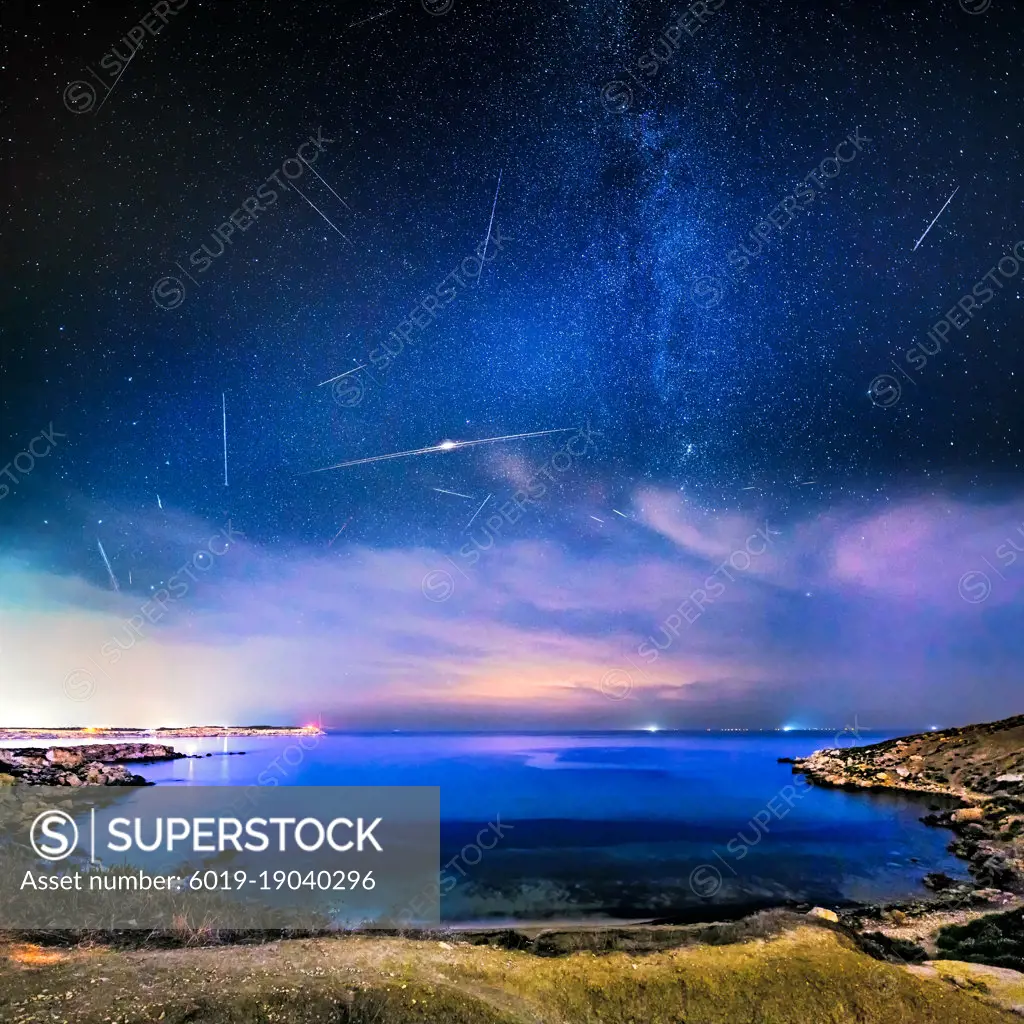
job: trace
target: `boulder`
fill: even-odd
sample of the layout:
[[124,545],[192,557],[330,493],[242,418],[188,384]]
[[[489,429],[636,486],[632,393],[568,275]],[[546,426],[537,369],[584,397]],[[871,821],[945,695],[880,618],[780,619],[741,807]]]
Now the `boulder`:
[[952,821],[957,823],[974,822],[982,821],[984,818],[984,812],[982,808],[978,807],[966,807],[954,811],[951,817]]
[[80,751],[72,748],[53,748],[46,751],[45,756],[46,760],[53,764],[72,769],[77,768],[85,763],[85,758]]
[[839,923],[839,916],[833,911],[826,908],[818,907],[813,907],[806,915],[833,923]]

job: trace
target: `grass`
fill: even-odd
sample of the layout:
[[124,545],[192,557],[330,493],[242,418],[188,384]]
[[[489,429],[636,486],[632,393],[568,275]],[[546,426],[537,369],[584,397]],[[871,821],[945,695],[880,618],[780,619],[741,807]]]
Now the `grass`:
[[0,1020],[7,1024],[133,1024],[158,1021],[167,1024],[519,1024],[808,1024],[991,1024],[1020,1020],[982,1001],[980,994],[870,958],[835,927],[801,922],[796,927],[729,945],[692,944],[644,953],[578,951],[557,956],[464,942],[362,936],[288,940],[259,945],[142,951],[113,950],[107,947],[56,949],[25,944],[0,946]]

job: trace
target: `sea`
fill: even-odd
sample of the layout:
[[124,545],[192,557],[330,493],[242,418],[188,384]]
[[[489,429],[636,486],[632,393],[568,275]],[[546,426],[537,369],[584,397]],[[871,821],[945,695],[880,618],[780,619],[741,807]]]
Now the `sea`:
[[930,871],[966,879],[965,864],[947,851],[950,833],[923,825],[920,819],[938,799],[840,791],[809,786],[778,758],[804,756],[821,747],[873,743],[897,734],[861,732],[856,738],[793,731],[769,732],[525,734],[399,733],[243,738],[166,740],[190,758],[141,766],[135,769],[159,786],[410,786],[440,786],[441,818],[442,919],[449,924],[631,920],[683,921],[724,919],[769,906],[825,905],[832,908],[927,896],[921,880]]

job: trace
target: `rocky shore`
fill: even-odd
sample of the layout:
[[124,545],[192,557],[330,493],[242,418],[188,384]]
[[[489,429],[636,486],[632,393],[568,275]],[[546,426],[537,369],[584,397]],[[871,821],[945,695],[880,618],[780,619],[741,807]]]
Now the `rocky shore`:
[[[1024,894],[1024,715],[990,723],[913,735],[868,746],[820,750],[805,758],[789,760],[795,773],[803,774],[814,784],[854,790],[896,792],[941,798],[922,819],[926,824],[950,829],[956,836],[949,849],[967,861],[976,885],[965,887],[970,894],[1001,901],[1000,893]],[[967,895],[953,881],[942,876],[926,876],[925,884],[947,899]]]
[[193,726],[174,728],[145,729],[128,727],[0,728],[0,741],[78,740],[97,739],[129,740],[191,738],[205,738],[324,735],[324,729],[311,725],[299,727],[258,725],[254,726]]
[[0,785],[83,786],[91,785],[114,786],[139,786],[148,784],[145,778],[130,771],[125,765],[131,763],[149,763],[179,759],[187,756],[166,745],[143,743],[117,743],[65,747],[0,749]]

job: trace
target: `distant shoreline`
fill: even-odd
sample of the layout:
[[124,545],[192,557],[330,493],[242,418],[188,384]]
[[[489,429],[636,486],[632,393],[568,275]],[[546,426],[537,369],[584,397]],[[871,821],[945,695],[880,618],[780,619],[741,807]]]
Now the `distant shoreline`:
[[177,728],[148,729],[123,727],[0,728],[0,741],[67,740],[131,740],[145,738],[167,739],[182,738],[218,738],[272,736],[292,736],[325,735],[325,730],[318,726],[259,726],[192,726]]

